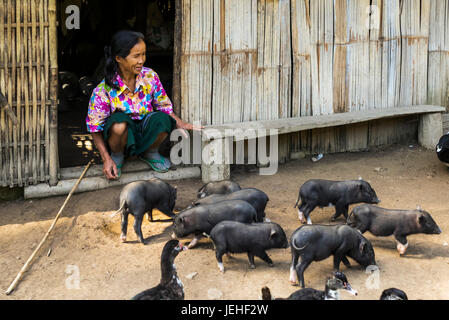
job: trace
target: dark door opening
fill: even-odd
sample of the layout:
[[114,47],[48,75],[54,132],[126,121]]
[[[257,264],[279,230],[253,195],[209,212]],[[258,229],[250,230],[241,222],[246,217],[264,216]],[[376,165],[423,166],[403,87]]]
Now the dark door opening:
[[[92,91],[104,78],[104,46],[108,45],[113,34],[118,31],[124,29],[142,32],[145,36],[147,48],[147,57],[145,65],[157,72],[168,95],[172,100],[173,70],[173,48],[175,12],[175,0],[113,0],[105,1],[67,0],[58,2],[58,59],[59,75],[58,136],[59,162],[61,168],[85,165],[93,156],[96,160],[96,164],[101,162],[90,135],[87,131],[85,121],[88,104]],[[76,5],[80,10],[80,29],[66,29],[66,19],[71,15],[66,13],[66,8],[71,5]]]

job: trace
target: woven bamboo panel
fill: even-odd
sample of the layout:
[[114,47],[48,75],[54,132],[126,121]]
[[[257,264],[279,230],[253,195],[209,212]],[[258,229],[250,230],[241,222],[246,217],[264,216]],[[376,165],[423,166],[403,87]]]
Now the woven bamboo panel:
[[428,103],[441,105],[449,107],[449,29],[448,16],[449,18],[449,1],[445,0],[432,0],[430,4],[430,16],[431,16],[429,29],[428,64]]
[[49,39],[49,0],[0,0],[0,92],[4,94],[18,121],[17,125],[13,125],[11,119],[2,109],[0,115],[0,185],[7,186],[35,184],[49,180],[49,118],[50,96],[49,86],[50,62],[49,63],[51,46]]
[[196,0],[184,0],[182,3],[182,46],[180,55],[181,57],[181,106],[181,115],[183,119],[192,123],[196,121],[209,124],[211,119],[212,83],[212,24],[214,15],[212,1]]
[[[318,115],[420,104],[449,105],[449,0],[302,0],[214,0],[212,4],[206,0],[184,0],[184,8],[188,17],[184,19],[183,41],[205,53],[206,60],[198,62],[190,47],[183,46],[184,59],[181,65],[184,77],[182,89],[184,99],[181,108],[188,119],[200,119],[203,124],[219,124],[233,122]],[[289,151],[303,150],[307,152],[322,151],[332,152],[362,149],[371,146],[412,138],[416,126],[406,119],[384,123],[367,123],[352,127],[346,126],[331,129],[306,131],[281,138],[280,156],[283,160]],[[199,70],[198,63],[203,66],[199,80],[189,73]],[[196,41],[194,30],[203,37]],[[201,101],[189,99],[200,94]],[[202,15],[194,15],[202,7]],[[197,94],[198,84],[203,84]]]
[[287,118],[291,116],[291,80],[290,1],[286,0],[250,0],[246,1],[236,0],[184,0],[182,16],[181,83],[182,117],[189,121],[200,121],[204,124],[219,124],[253,120]]

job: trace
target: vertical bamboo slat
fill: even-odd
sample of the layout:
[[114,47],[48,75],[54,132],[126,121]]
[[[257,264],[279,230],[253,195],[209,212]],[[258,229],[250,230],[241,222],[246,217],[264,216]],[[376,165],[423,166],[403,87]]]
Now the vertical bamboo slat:
[[[39,70],[36,70],[36,68],[32,68],[32,79],[30,79],[32,91],[32,105],[33,105],[31,117],[31,141],[36,141],[36,144],[29,145],[31,156],[30,160],[32,167],[31,169],[33,181],[32,179],[33,184],[38,184],[38,168],[37,170],[39,160],[38,156],[39,142],[40,140],[38,124],[38,109],[39,107],[37,103],[38,97],[37,95],[38,85]],[[34,59],[36,57],[35,52],[35,48],[36,44],[39,40],[35,38],[34,39],[31,50]]]
[[50,179],[50,185],[56,185],[58,181],[59,162],[58,155],[58,142],[57,135],[58,131],[57,106],[58,68],[57,61],[57,44],[56,21],[56,0],[48,0],[48,10],[47,10],[49,25],[49,44],[50,76],[49,80],[50,88],[50,99],[51,103],[50,112],[50,138],[49,155],[50,173],[49,171]]
[[[21,40],[22,36],[22,30],[26,28],[21,27],[24,23],[25,19],[22,14],[22,10],[26,9],[26,2],[23,2],[23,6],[16,6],[16,55],[15,59],[16,59],[18,65],[17,80],[15,88],[16,90],[16,99],[17,103],[16,112],[17,119],[21,119],[21,111],[22,85],[24,81],[24,66],[23,45]],[[17,128],[13,128],[14,136],[14,158],[13,163],[15,164],[14,169],[14,177],[17,177],[19,186],[23,185],[22,184],[21,165],[21,160],[19,157],[19,150],[18,135],[19,131]]]
[[[36,41],[36,46],[32,49],[36,50],[36,56],[38,75],[38,97],[40,98],[41,104],[39,116],[38,137],[39,140],[45,137],[45,146],[49,146],[48,127],[46,124],[46,120],[49,116],[47,111],[48,107],[47,103],[48,89],[46,85],[49,72],[48,69],[42,68],[42,61],[48,61],[45,57],[44,50],[49,47],[45,42],[45,35],[44,28],[40,28],[38,37],[39,41]],[[38,148],[39,170],[39,179],[41,182],[46,180],[46,176],[48,172],[45,168],[45,164],[49,161],[47,149],[39,143]],[[33,34],[37,35],[35,27],[36,16],[32,16],[33,28]],[[39,20],[44,21],[41,11],[39,11]],[[33,3],[34,9],[36,5]]]
[[[27,72],[23,74],[23,88],[24,108],[24,112],[22,113],[21,126],[21,160],[23,163],[23,173],[24,177],[28,177],[29,173],[29,154],[26,154],[25,150],[27,149],[26,143],[27,139],[27,134],[30,130],[29,119],[29,113],[30,107],[29,103],[30,99],[30,80],[32,77],[32,67],[28,66],[27,68]],[[24,9],[25,13],[24,21],[29,21],[30,16],[28,11],[31,11],[31,16],[33,13],[33,7],[34,1],[31,1],[31,8],[27,5]],[[25,53],[25,61],[34,61],[32,53],[29,45],[24,49]],[[32,32],[30,32],[29,28],[25,28],[24,33],[24,40],[26,39],[28,44],[33,41],[33,37]],[[24,185],[28,185],[28,180],[29,179],[25,178]],[[32,141],[30,138],[28,141]]]
[[[13,44],[13,38],[14,40],[12,24],[16,21],[13,20],[13,15],[15,12],[15,7],[16,3],[8,0],[8,9],[7,13],[8,18],[7,29],[7,39],[9,46],[10,50],[7,51],[8,59],[8,65],[12,66],[11,71],[8,68],[8,77],[7,75],[8,88],[7,86],[8,100],[9,104],[12,105],[13,99],[13,89],[15,86],[16,66],[15,53],[15,47]],[[8,149],[9,157],[7,157],[7,168],[9,168],[9,184],[11,187],[15,185],[14,184],[13,151],[12,153],[13,147],[12,145],[13,141],[12,128],[10,119],[7,119],[6,124],[7,122],[6,138],[9,143]]]
[[347,20],[346,16],[347,12],[347,0],[335,0],[335,12],[334,16],[335,24],[335,36],[334,61],[333,76],[333,112],[336,113],[346,112],[348,106],[347,99],[348,92],[346,86],[346,68],[347,46],[348,41],[347,24]]
[[174,113],[178,116],[180,116],[181,96],[182,95],[181,88],[181,59],[182,37],[182,0],[175,0],[175,13],[174,32],[174,36],[175,34],[173,49],[174,47],[173,58],[173,82],[172,97],[174,108]]
[[[7,53],[7,46],[5,36],[5,20],[6,14],[8,7],[5,7],[4,1],[0,1],[0,91],[2,94],[6,94],[6,77],[8,64]],[[6,134],[5,126],[5,112],[2,107],[0,110],[0,178],[1,184],[4,188],[7,184],[6,173],[6,152],[4,145],[7,141],[5,138]]]
[[292,113],[291,96],[292,63],[291,54],[291,31],[290,14],[291,10],[290,5],[290,1],[286,0],[281,0],[279,4],[279,12],[277,18],[280,24],[280,30],[279,28],[280,37],[279,54],[280,58],[279,83],[279,99],[278,106],[279,104],[278,118],[290,118]]
[[382,54],[383,42],[381,36],[382,22],[383,11],[382,0],[372,0],[372,6],[368,12],[371,12],[372,16],[368,21],[370,30],[369,35],[369,76],[368,99],[368,108],[371,109],[382,108]]
[[449,93],[449,87],[447,84],[449,80],[449,74],[448,70],[449,64],[449,24],[446,19],[447,19],[449,12],[449,5],[447,1],[443,0],[435,0],[430,2],[430,21],[429,26],[428,71],[428,89],[427,87],[428,100],[430,104],[449,106],[449,101],[448,97]]
[[[45,178],[46,182],[50,176],[50,106],[46,102],[44,106],[45,110],[45,136],[46,134],[45,143],[45,164],[46,162],[45,169],[45,174],[46,174]],[[49,69],[49,32],[44,32],[43,38],[45,39],[44,44],[44,48],[43,53],[41,52],[43,59],[44,63],[43,64],[44,66],[42,78],[45,79],[45,83],[49,83],[50,72]],[[50,91],[46,86],[45,91],[45,96],[48,96],[44,99],[50,101]],[[47,16],[47,22],[51,18]],[[48,2],[48,0],[45,0],[46,5]],[[43,17],[41,21],[43,24]]]

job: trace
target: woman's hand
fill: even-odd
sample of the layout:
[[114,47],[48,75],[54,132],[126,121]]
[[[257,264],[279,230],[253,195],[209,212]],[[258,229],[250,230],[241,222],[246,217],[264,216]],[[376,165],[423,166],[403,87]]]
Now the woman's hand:
[[200,125],[195,125],[185,122],[174,114],[175,113],[171,113],[170,116],[174,118],[176,121],[176,125],[177,129],[183,129],[182,132],[185,138],[188,138],[188,134],[183,130],[199,130],[204,129],[204,126]]
[[118,177],[118,171],[117,167],[115,163],[112,159],[107,150],[106,145],[103,138],[103,134],[100,132],[94,132],[96,133],[91,133],[94,143],[96,147],[100,154],[103,164],[103,172],[107,179],[111,180],[113,179],[117,179]]
[[204,128],[204,126],[199,125],[195,125],[188,123],[187,123],[182,120],[178,118],[176,122],[177,123],[177,127],[178,129],[193,130],[200,130]]
[[116,165],[112,158],[108,158],[110,159],[106,159],[103,163],[103,172],[107,179],[111,180],[119,178],[118,177],[118,170]]

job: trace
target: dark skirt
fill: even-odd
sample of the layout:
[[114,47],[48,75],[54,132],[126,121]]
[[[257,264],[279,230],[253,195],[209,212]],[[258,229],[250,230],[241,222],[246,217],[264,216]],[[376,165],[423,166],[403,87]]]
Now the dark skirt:
[[128,125],[128,133],[127,144],[125,148],[125,155],[130,156],[139,155],[146,151],[154,142],[159,134],[166,131],[169,135],[176,127],[176,120],[167,114],[166,113],[157,111],[158,112],[153,112],[147,115],[141,120],[133,120],[126,114],[122,112],[114,112],[108,119],[104,127],[103,136],[106,143],[110,137],[109,130],[114,123],[119,123],[126,122]]

